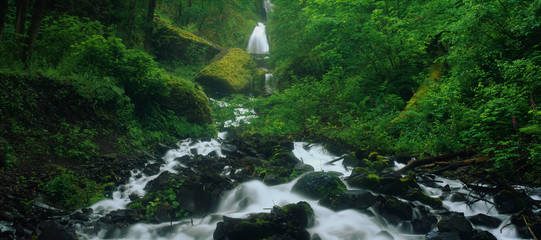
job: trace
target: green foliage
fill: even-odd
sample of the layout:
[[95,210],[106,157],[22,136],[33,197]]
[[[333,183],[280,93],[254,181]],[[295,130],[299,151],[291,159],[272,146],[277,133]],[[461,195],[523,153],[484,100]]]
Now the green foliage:
[[106,39],[102,36],[96,35],[87,40],[75,45],[75,49],[72,55],[64,61],[60,68],[72,73],[86,73],[101,77],[113,77],[122,88],[136,106],[136,112],[141,113],[153,102],[152,98],[166,95],[168,90],[164,80],[163,73],[149,55],[139,50],[128,49],[122,44],[121,39],[110,37]]
[[37,53],[35,57],[40,58],[47,64],[53,67],[57,66],[60,61],[65,57],[68,52],[72,50],[72,46],[86,40],[91,36],[105,34],[105,27],[100,22],[74,16],[63,15],[57,17],[47,16],[42,20],[42,24],[40,28],[40,37],[36,44],[36,49]]
[[105,185],[101,185],[83,176],[76,175],[75,173],[69,172],[58,175],[44,186],[44,190],[49,200],[59,206],[69,209],[74,209],[88,206],[104,198],[104,191]]
[[90,160],[95,153],[96,155],[97,147],[93,141],[93,139],[96,133],[94,129],[81,129],[79,126],[66,123],[62,123],[59,131],[51,137],[54,150],[55,154],[61,158],[70,159],[82,159],[86,160]]

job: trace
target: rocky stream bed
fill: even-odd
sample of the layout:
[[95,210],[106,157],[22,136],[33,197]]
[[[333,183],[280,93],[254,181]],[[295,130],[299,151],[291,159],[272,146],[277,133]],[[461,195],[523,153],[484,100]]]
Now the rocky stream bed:
[[[478,189],[467,188],[462,182],[435,175],[418,173],[400,174],[395,171],[411,159],[396,157],[386,157],[373,153],[362,152],[331,154],[319,144],[292,141],[285,139],[265,139],[259,134],[241,134],[223,132],[218,139],[186,139],[173,146],[161,145],[157,156],[142,153],[139,160],[124,161],[127,169],[119,175],[119,185],[111,191],[109,198],[84,209],[68,212],[46,205],[38,198],[27,205],[15,204],[20,196],[9,195],[2,198],[0,239],[29,239],[35,236],[39,239],[525,239],[540,235],[538,201],[541,197],[540,189],[518,188],[525,198],[499,187],[478,184],[479,188],[491,188],[496,194],[485,194]],[[455,172],[466,175],[474,169],[464,167]],[[98,169],[109,165],[93,166]]]

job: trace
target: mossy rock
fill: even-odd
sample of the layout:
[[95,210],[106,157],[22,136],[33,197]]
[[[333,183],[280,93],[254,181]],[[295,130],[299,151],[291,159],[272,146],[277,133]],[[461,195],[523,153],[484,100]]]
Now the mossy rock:
[[169,96],[165,97],[162,101],[166,108],[172,110],[177,116],[184,117],[190,122],[201,124],[208,124],[212,123],[212,119],[210,101],[209,99],[200,87],[190,81],[176,79],[168,82],[167,84],[170,90]]
[[328,195],[337,195],[343,192],[346,188],[345,184],[336,176],[326,172],[310,172],[300,178],[296,184],[293,187],[292,191],[298,193],[305,195],[308,197],[316,199],[321,199]]
[[437,198],[433,198],[427,195],[420,189],[410,189],[407,194],[404,198],[411,201],[418,201],[431,207],[434,209],[442,209],[443,205],[441,199]]
[[197,74],[195,79],[204,87],[207,94],[214,95],[221,97],[225,94],[242,93],[246,93],[250,91],[251,87],[251,82],[254,70],[254,63],[250,55],[243,50],[236,48],[223,50],[220,54],[219,53],[211,63]]
[[365,168],[359,168],[355,168],[350,177],[347,178],[347,183],[353,187],[358,187],[370,190],[379,193],[402,197],[406,196],[410,189],[420,189],[419,185],[415,181],[412,177],[406,176],[401,178],[397,176],[389,175],[378,175],[373,173],[369,173]]
[[154,22],[155,22],[156,30],[153,35],[152,47],[156,55],[158,60],[179,61],[188,64],[195,62],[208,62],[220,52],[220,47],[202,38],[197,36],[192,33],[175,27],[166,21],[158,17],[155,17]]

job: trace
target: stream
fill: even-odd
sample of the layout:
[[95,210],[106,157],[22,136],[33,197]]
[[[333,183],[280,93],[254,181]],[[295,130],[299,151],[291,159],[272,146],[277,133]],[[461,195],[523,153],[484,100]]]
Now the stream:
[[[138,223],[128,227],[125,235],[114,237],[118,239],[213,239],[213,233],[217,223],[222,221],[223,216],[238,218],[246,217],[251,213],[269,212],[273,206],[280,206],[301,201],[307,201],[313,209],[315,214],[315,225],[308,230],[312,236],[316,234],[322,239],[424,239],[424,235],[411,234],[405,226],[388,224],[374,209],[369,209],[370,215],[356,210],[334,211],[319,205],[317,201],[306,198],[291,191],[297,179],[287,183],[273,186],[269,186],[262,182],[257,180],[248,181],[223,194],[215,212],[204,217],[158,224]],[[144,188],[147,183],[157,177],[164,171],[176,172],[179,167],[187,167],[175,160],[185,156],[193,157],[194,153],[205,155],[213,153],[221,157],[226,157],[221,148],[223,140],[227,138],[226,133],[222,131],[219,138],[205,141],[188,139],[179,141],[177,149],[169,150],[163,158],[165,162],[160,169],[160,173],[148,177],[137,170],[132,171],[132,177],[129,183],[118,188],[113,195],[113,199],[103,200],[91,206],[93,210],[92,219],[97,220],[114,210],[123,209],[130,201],[129,195],[136,194],[142,197],[145,193]],[[295,142],[293,153],[306,164],[313,166],[315,171],[334,172],[342,175],[342,179],[351,174],[351,169],[345,168],[340,160],[331,165],[325,163],[339,157],[331,154],[320,144],[301,142]],[[520,239],[515,233],[515,229],[513,225],[505,227],[500,234],[500,229],[509,223],[509,215],[498,214],[491,204],[480,202],[468,205],[460,201],[453,201],[447,198],[443,201],[444,207],[450,211],[463,212],[466,217],[481,213],[493,216],[502,220],[501,224],[496,228],[479,227],[480,229],[487,230],[500,239]],[[451,195],[459,193],[467,195],[472,193],[458,181],[436,177],[433,184],[421,185],[424,192],[433,197],[440,197],[445,194]],[[88,239],[104,239],[107,231],[103,230],[94,236],[82,235]],[[442,190],[444,186],[449,186],[452,192],[446,193]],[[227,176],[230,172],[227,165],[222,175]],[[164,234],[162,230],[168,228],[171,224],[173,229]],[[537,199],[541,198],[538,191],[534,197]]]
[[[215,239],[215,230],[220,222],[224,221],[224,217],[235,218],[244,218],[255,213],[270,213],[273,207],[297,203],[303,201],[309,204],[314,213],[314,224],[306,228],[312,239],[334,240],[375,239],[387,240],[392,239],[429,239],[428,235],[436,231],[437,227],[433,224],[429,233],[414,233],[412,222],[426,215],[437,216],[439,221],[447,212],[459,212],[469,219],[480,214],[488,215],[500,223],[489,227],[484,224],[473,224],[473,228],[489,232],[497,238],[502,240],[521,239],[514,224],[510,224],[511,214],[499,214],[493,205],[484,201],[479,201],[469,204],[468,201],[483,196],[477,196],[459,181],[447,179],[439,176],[428,176],[429,180],[417,178],[422,191],[430,197],[442,199],[443,209],[435,209],[417,201],[411,202],[399,199],[413,206],[412,220],[395,223],[382,213],[375,204],[363,210],[355,209],[348,209],[336,211],[321,205],[319,201],[296,193],[292,189],[302,175],[283,184],[273,185],[260,180],[237,181],[231,177],[244,169],[227,164],[220,173],[223,178],[235,183],[235,187],[220,194],[217,206],[213,208],[212,212],[201,217],[185,218],[179,221],[148,223],[141,220],[127,225],[97,228],[87,222],[98,222],[115,212],[124,211],[132,200],[145,196],[147,184],[166,172],[174,174],[185,169],[190,169],[194,172],[200,171],[185,164],[199,156],[211,156],[215,158],[228,159],[230,152],[231,144],[227,142],[228,133],[220,132],[217,139],[182,139],[160,159],[149,160],[146,166],[161,164],[156,174],[145,174],[144,169],[132,169],[129,181],[115,190],[110,198],[96,203],[90,207],[89,221],[74,223],[79,239],[174,239],[185,240],[189,239],[206,240]],[[347,185],[346,180],[352,174],[353,168],[344,166],[343,160],[333,161],[343,156],[333,155],[320,143],[293,142],[292,154],[304,164],[312,166],[315,172],[331,173],[345,183],[348,190],[360,190]],[[269,54],[269,46],[264,23],[258,23],[254,30],[247,47],[248,52],[260,56]],[[237,127],[240,121],[248,121],[256,115],[253,110],[242,108],[235,109],[236,118],[225,122],[225,127]],[[272,73],[265,74],[266,92],[271,95],[275,88],[275,84],[272,80]],[[541,199],[541,189],[529,189],[531,197],[537,200]],[[265,20],[272,11],[272,5],[269,0],[264,0],[263,4],[266,11]],[[400,169],[405,163],[394,162],[394,170]],[[388,197],[383,194],[372,192],[380,199]],[[487,201],[493,202],[492,197],[485,197]]]

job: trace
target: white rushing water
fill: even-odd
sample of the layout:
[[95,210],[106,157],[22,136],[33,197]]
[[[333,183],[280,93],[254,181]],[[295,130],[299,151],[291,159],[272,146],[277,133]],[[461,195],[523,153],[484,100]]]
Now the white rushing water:
[[260,22],[254,29],[252,34],[249,40],[247,51],[252,54],[267,54],[269,51],[269,45],[267,39],[266,33],[265,26],[264,24]]
[[[127,239],[213,239],[213,234],[217,223],[223,220],[223,216],[238,218],[246,217],[251,213],[270,212],[273,206],[280,206],[301,201],[307,201],[313,209],[315,214],[315,225],[307,230],[313,235],[317,234],[324,240],[355,239],[388,239],[389,233],[395,239],[424,239],[424,235],[416,235],[405,233],[396,226],[389,224],[374,211],[369,215],[351,209],[336,212],[318,205],[317,201],[307,199],[291,191],[296,180],[284,184],[273,186],[268,186],[261,182],[256,180],[243,183],[223,195],[217,209],[214,213],[202,218],[190,219],[174,222],[171,228],[170,223],[153,224],[140,223],[129,226],[122,238]],[[331,154],[320,144],[312,144],[304,142],[295,142],[293,153],[306,164],[312,165],[316,171],[334,172],[342,174],[342,178],[351,174],[351,169],[345,168],[342,164],[342,159],[331,164],[327,163],[340,157]],[[144,195],[144,185],[159,175],[147,176],[135,170],[129,183],[119,188],[113,195],[113,199],[100,201],[91,207],[95,210],[96,219],[113,210],[125,208],[129,201],[129,194]],[[178,149],[169,150],[166,154],[159,172],[168,171],[175,172],[175,168],[184,167],[174,159],[187,155],[192,156],[196,153],[204,155],[215,152],[217,156],[224,156],[221,150],[221,141],[214,139],[206,141],[186,139],[178,142]],[[465,216],[471,216],[481,213],[497,217],[503,221],[499,228],[489,229],[482,227],[476,227],[489,231],[499,239],[509,240],[517,238],[514,226],[506,226],[500,234],[499,229],[509,223],[509,215],[498,214],[491,204],[482,201],[469,205],[462,202],[452,202],[448,198],[443,201],[445,207],[451,211],[464,212]],[[458,181],[437,177],[433,180],[441,187],[449,185],[452,193],[472,194]],[[441,197],[444,193],[440,187],[434,187],[422,186],[423,190],[432,197]],[[85,236],[94,239],[102,239],[105,235],[105,230],[96,236]],[[226,138],[225,133],[220,133],[220,138]]]
[[266,73],[265,76],[265,93],[268,94],[273,94],[277,87],[276,79],[274,78],[272,73]]

